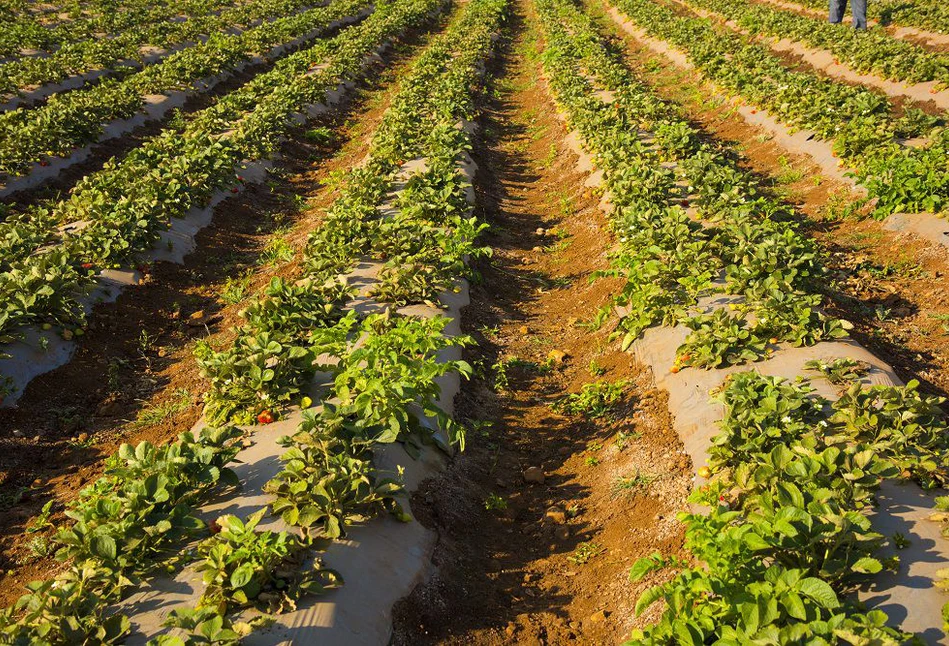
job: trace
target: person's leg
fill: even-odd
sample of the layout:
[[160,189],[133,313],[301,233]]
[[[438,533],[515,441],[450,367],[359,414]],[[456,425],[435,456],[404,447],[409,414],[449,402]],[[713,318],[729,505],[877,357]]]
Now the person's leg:
[[839,24],[842,20],[846,5],[847,0],[829,0],[829,23]]
[[851,0],[853,27],[856,29],[867,29],[867,24],[866,12],[867,6],[867,0]]

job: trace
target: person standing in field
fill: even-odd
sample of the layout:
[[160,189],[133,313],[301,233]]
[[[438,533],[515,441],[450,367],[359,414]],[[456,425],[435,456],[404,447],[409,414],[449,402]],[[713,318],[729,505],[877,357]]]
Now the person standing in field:
[[[866,29],[867,25],[866,12],[867,0],[851,0],[851,4],[853,27],[856,29]],[[846,8],[847,0],[829,0],[829,22],[833,24],[837,24],[841,23]]]

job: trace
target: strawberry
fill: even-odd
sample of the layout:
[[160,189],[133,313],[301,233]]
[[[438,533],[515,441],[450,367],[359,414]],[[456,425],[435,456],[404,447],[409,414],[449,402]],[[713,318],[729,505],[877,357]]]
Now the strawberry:
[[93,264],[89,262],[86,262],[81,264],[81,268],[87,270],[92,268]]
[[234,187],[231,189],[231,193],[233,194],[237,194],[239,191],[240,190],[236,187]]
[[272,423],[275,419],[272,413],[268,410],[263,410],[257,417],[258,423],[263,425]]
[[220,533],[222,529],[220,525],[217,520],[212,520],[209,524],[209,532],[213,535]]
[[670,368],[670,372],[674,374],[679,372],[680,370],[679,366],[675,365]]

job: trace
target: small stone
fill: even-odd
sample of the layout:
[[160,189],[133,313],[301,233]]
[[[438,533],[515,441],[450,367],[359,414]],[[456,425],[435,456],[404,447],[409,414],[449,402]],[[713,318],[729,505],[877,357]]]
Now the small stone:
[[523,477],[526,482],[531,483],[543,484],[545,481],[545,475],[542,469],[538,467],[530,467],[523,471]]
[[39,478],[38,478],[33,481],[33,485],[34,487],[38,487],[43,485],[43,481]]
[[41,437],[40,435],[36,435],[31,439],[35,442],[40,442],[42,438]]
[[557,349],[553,349],[548,354],[548,359],[552,360],[557,363],[562,363],[568,355],[564,351]]
[[558,524],[565,524],[567,519],[565,511],[557,505],[553,505],[546,510],[544,518]]
[[119,415],[122,411],[122,406],[116,401],[104,401],[98,407],[96,413],[99,416],[110,417]]
[[569,539],[570,535],[570,531],[568,527],[564,526],[560,526],[555,529],[555,536],[558,540],[563,541]]
[[594,623],[599,623],[605,621],[609,614],[609,613],[603,610],[599,610],[591,615],[588,620]]
[[543,227],[539,227],[535,230],[535,234],[538,236],[542,236],[546,234],[546,232],[544,228]]
[[23,437],[24,435],[23,431],[19,430],[20,429],[16,429],[11,433],[16,437]]
[[167,352],[166,348],[163,347],[158,349],[157,354],[158,358],[163,358],[167,356]]

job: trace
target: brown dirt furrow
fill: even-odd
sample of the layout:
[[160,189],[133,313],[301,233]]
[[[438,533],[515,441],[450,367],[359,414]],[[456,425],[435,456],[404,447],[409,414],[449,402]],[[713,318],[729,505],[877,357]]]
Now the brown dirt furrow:
[[[656,620],[655,611],[636,619],[632,608],[647,583],[628,583],[627,571],[637,558],[656,552],[681,554],[682,529],[675,517],[692,483],[690,463],[671,427],[665,393],[654,388],[651,373],[620,351],[607,330],[592,332],[582,326],[619,286],[612,280],[589,281],[595,271],[607,268],[611,238],[603,215],[564,139],[567,134],[541,76],[533,17],[522,1],[511,29],[516,33],[495,66],[496,86],[482,117],[480,141],[476,147],[479,216],[493,226],[485,241],[495,249],[493,258],[477,267],[483,279],[471,288],[472,302],[462,319],[480,347],[468,357],[478,366],[475,379],[463,388],[456,410],[479,430],[443,475],[423,485],[412,504],[421,520],[439,533],[434,575],[396,608],[394,644],[606,644],[621,641],[633,626]],[[592,419],[556,412],[554,402],[592,382],[625,382],[622,398],[604,417]],[[565,352],[563,363],[549,357]],[[544,482],[529,481],[540,471]]]

